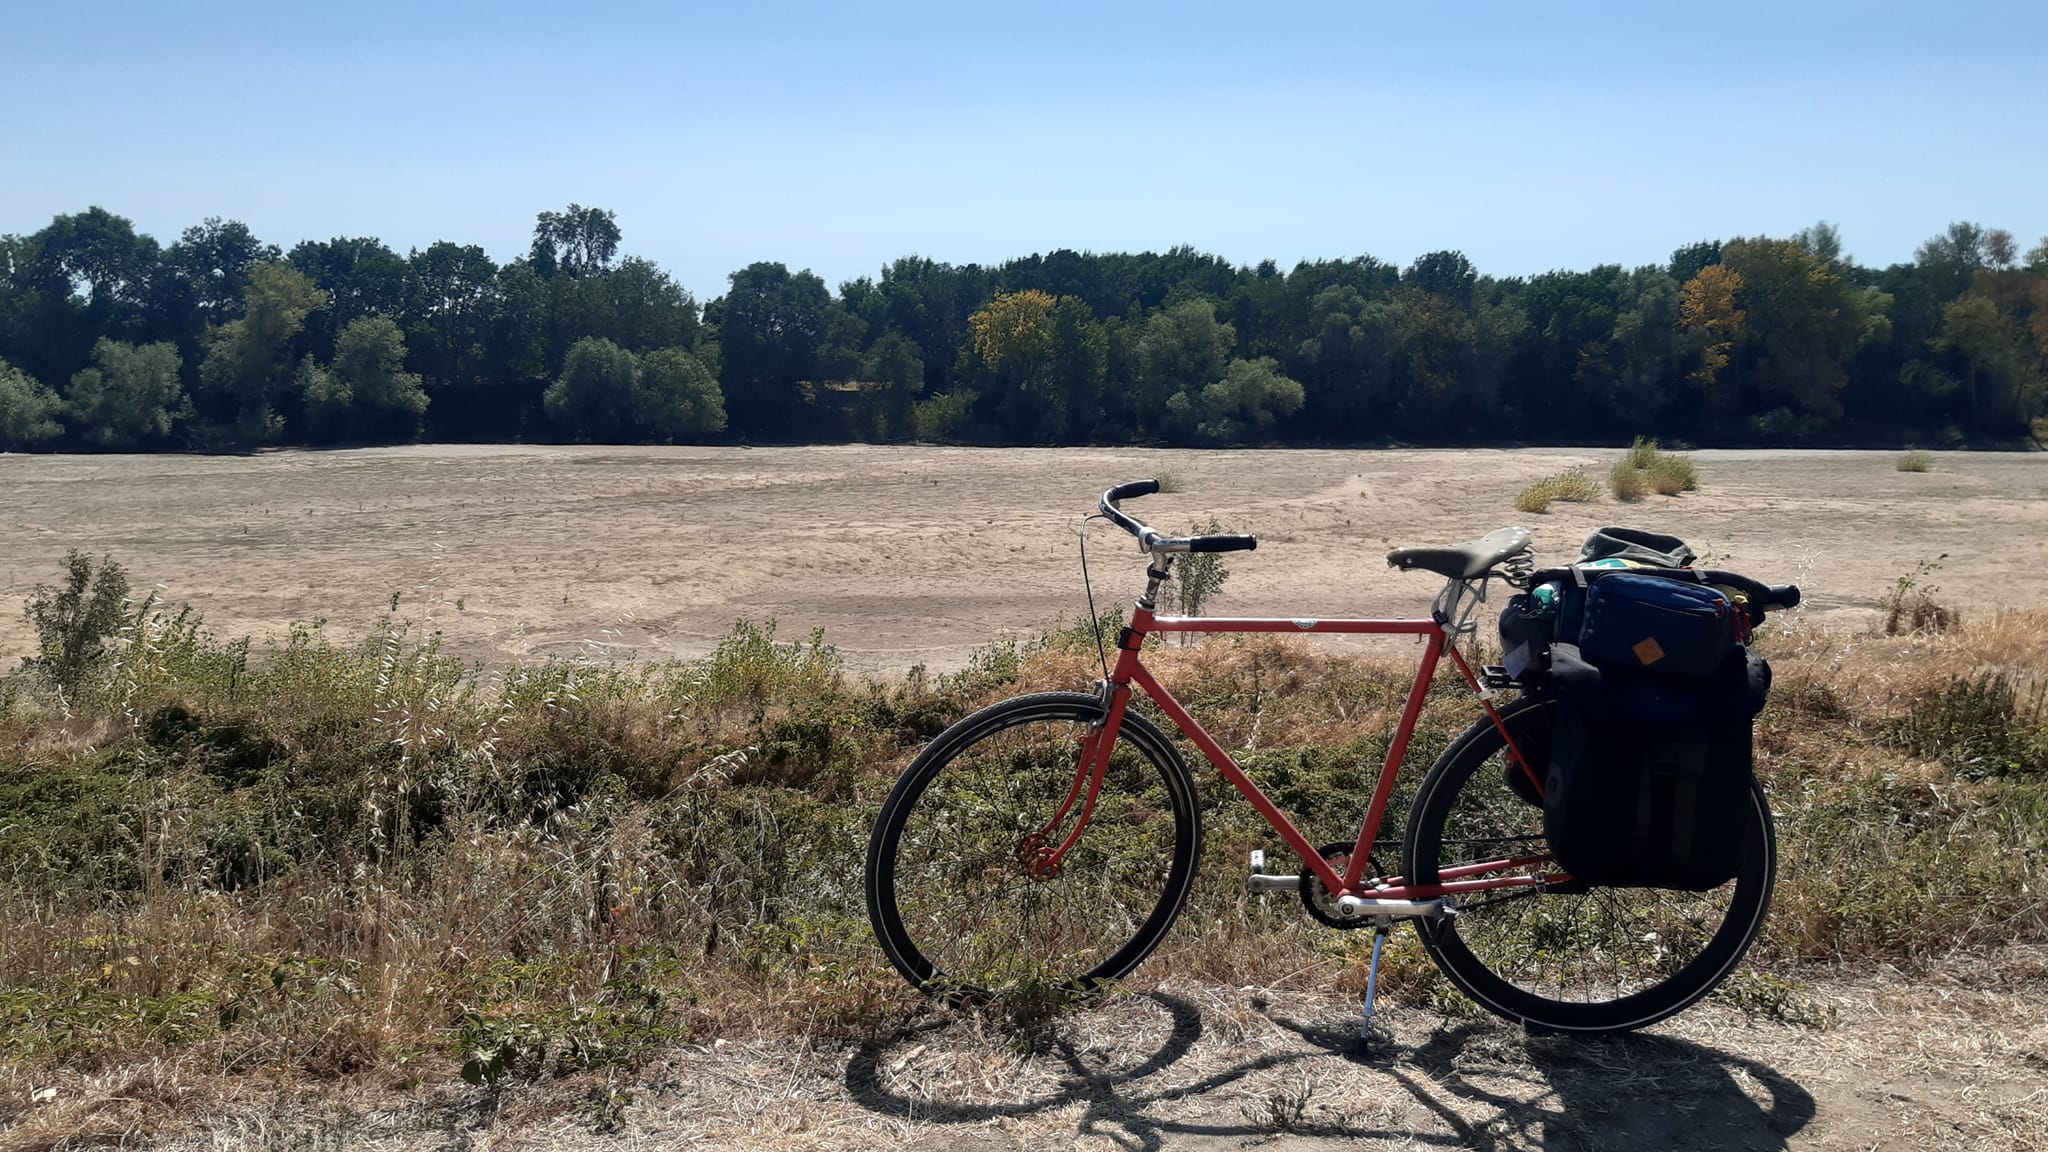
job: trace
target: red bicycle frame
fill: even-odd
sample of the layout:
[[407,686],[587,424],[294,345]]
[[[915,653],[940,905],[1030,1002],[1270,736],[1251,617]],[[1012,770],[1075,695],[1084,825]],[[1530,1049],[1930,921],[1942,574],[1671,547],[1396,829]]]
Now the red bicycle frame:
[[[1504,739],[1511,758],[1540,790],[1543,784],[1507,730],[1487,692],[1439,620],[1212,618],[1157,616],[1141,603],[1118,640],[1119,658],[1108,680],[1108,714],[1084,743],[1073,786],[1053,818],[1022,845],[1033,871],[1043,876],[1057,871],[1061,857],[1078,841],[1092,814],[1134,685],[1143,690],[1253,806],[1333,894],[1371,900],[1430,900],[1457,893],[1539,885],[1568,878],[1562,874],[1494,876],[1488,874],[1546,863],[1548,856],[1538,855],[1463,864],[1441,870],[1437,884],[1411,885],[1403,877],[1369,878],[1364,875],[1402,763],[1440,659],[1447,653]],[[1153,632],[1413,635],[1424,640],[1425,650],[1347,867],[1341,875],[1223,748],[1143,665],[1140,654],[1145,637]],[[1047,847],[1050,838],[1078,800],[1083,805],[1074,827],[1056,847]]]

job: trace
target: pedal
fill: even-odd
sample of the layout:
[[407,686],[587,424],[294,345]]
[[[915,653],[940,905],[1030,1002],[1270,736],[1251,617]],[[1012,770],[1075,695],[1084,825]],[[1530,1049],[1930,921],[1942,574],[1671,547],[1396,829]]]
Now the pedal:
[[1479,678],[1482,687],[1489,691],[1505,691],[1517,687],[1517,682],[1504,666],[1496,665],[1484,665],[1481,670]]
[[1263,893],[1298,890],[1300,882],[1299,875],[1270,875],[1266,873],[1265,855],[1263,850],[1253,850],[1250,854],[1250,874],[1248,878],[1248,891],[1255,893]]

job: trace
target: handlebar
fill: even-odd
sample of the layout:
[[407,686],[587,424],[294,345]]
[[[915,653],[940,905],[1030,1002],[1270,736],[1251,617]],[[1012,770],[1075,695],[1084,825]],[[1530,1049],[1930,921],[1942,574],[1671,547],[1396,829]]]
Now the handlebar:
[[1255,535],[1211,535],[1188,537],[1166,537],[1118,508],[1122,500],[1156,493],[1161,489],[1158,479],[1147,479],[1122,484],[1103,491],[1099,501],[1099,509],[1102,515],[1136,538],[1145,551],[1156,553],[1211,553],[1255,550],[1258,542]]

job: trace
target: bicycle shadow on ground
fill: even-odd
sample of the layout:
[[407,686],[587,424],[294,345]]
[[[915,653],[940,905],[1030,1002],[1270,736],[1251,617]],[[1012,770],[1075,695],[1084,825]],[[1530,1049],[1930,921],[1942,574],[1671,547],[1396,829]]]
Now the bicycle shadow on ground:
[[1297,1020],[1254,1002],[1254,1010],[1292,1039],[1244,1056],[1228,1038],[1202,1043],[1209,1028],[1201,1011],[1184,999],[1154,992],[1141,998],[1165,1015],[1164,1036],[1108,1068],[1093,1054],[1085,1017],[1051,1036],[1029,1060],[1044,1074],[1037,1090],[1017,1093],[1013,1082],[979,1092],[952,1085],[935,1091],[906,1066],[925,1048],[914,1035],[860,1045],[846,1066],[845,1087],[858,1105],[879,1114],[940,1126],[1017,1122],[1065,1129],[1072,1110],[1072,1136],[1105,1138],[1117,1147],[1147,1152],[1168,1147],[1240,1147],[1249,1139],[1279,1147],[1310,1147],[1323,1140],[1389,1140],[1412,1146],[1486,1149],[1779,1149],[1814,1118],[1812,1096],[1783,1073],[1752,1060],[1679,1038],[1649,1035],[1588,1039],[1528,1035],[1512,1025],[1490,1021],[1441,1025],[1405,1045],[1379,1040],[1371,1054],[1360,1053],[1354,1025]]

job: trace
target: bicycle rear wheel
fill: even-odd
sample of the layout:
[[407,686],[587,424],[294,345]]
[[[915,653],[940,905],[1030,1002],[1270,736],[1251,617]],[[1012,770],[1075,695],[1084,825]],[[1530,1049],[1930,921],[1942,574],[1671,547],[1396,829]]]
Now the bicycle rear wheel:
[[[1732,971],[1762,927],[1775,877],[1775,836],[1763,791],[1754,782],[1743,837],[1742,863],[1737,879],[1705,893],[1636,888],[1526,887],[1475,892],[1455,900],[1455,917],[1416,923],[1423,944],[1441,971],[1482,1007],[1542,1030],[1588,1033],[1616,1032],[1642,1027],[1682,1010],[1708,993]],[[1547,854],[1541,809],[1517,796],[1508,782],[1504,740],[1490,721],[1481,721],[1452,744],[1424,778],[1407,830],[1404,869],[1412,884],[1436,884],[1442,871],[1456,865]],[[1523,700],[1502,713],[1518,746],[1541,745],[1550,720],[1549,701]],[[1494,874],[1539,874],[1548,864]]]
[[[1030,991],[1085,993],[1128,973],[1154,949],[1174,922],[1192,884],[1201,839],[1193,785],[1182,759],[1155,726],[1128,711],[1088,826],[1052,878],[1035,877],[1027,867],[1028,838],[1053,817],[1072,785],[1084,742],[1104,710],[1098,697],[1077,693],[1047,693],[1016,698],[983,709],[948,728],[915,759],[886,800],[871,839],[867,862],[867,903],[876,937],[896,969],[915,986],[957,1001]],[[1080,811],[1078,800],[1052,842],[1057,844]]]

